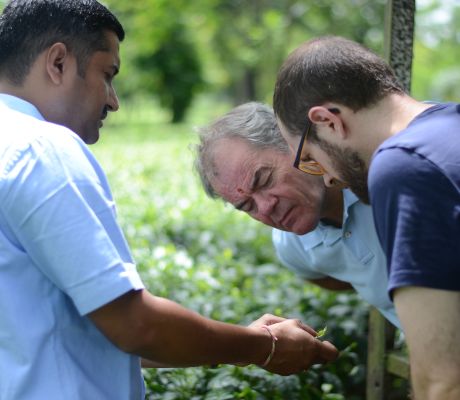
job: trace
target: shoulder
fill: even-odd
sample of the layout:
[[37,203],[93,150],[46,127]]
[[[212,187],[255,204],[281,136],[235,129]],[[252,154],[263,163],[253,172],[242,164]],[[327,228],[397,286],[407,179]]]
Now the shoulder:
[[71,150],[82,149],[86,146],[78,136],[66,127],[56,124],[28,115],[12,110],[7,110],[9,111],[6,115],[2,113],[2,117],[5,117],[1,141],[3,149],[23,150],[30,149],[35,150],[39,156],[41,150]]
[[429,192],[433,190],[433,185],[437,185],[436,180],[443,175],[438,166],[419,153],[405,148],[397,147],[392,147],[383,149],[375,154],[370,165],[368,180],[369,189],[372,204],[378,196],[386,197],[393,194],[403,195],[413,191],[420,193]]
[[[422,171],[425,175],[421,178],[431,179],[432,175],[438,175],[442,171],[448,175],[450,170],[449,165],[455,163],[456,169],[460,165],[458,161],[458,153],[460,149],[460,142],[459,138],[460,130],[460,104],[438,104],[429,108],[416,117],[405,129],[384,141],[375,152],[372,159],[369,174],[369,184],[370,188],[377,183],[381,184],[390,181],[396,186],[400,181],[412,185],[412,180],[408,182],[408,178],[418,178]],[[420,178],[414,181],[419,182]]]
[[[0,156],[0,175],[3,182],[8,185],[16,186],[21,184],[26,185],[36,193],[51,193],[58,188],[71,184],[90,186],[108,191],[108,185],[102,169],[86,145],[76,134],[65,127],[34,118],[25,116],[20,118],[14,128],[3,132],[4,136],[0,141],[1,145]],[[40,181],[40,185],[35,184]]]
[[301,250],[301,244],[299,238],[299,236],[294,234],[290,232],[286,232],[275,228],[272,231],[272,239],[273,245],[278,255],[278,257],[282,257],[283,254],[288,254],[294,249]]
[[282,231],[277,229],[273,229],[272,234],[274,247],[278,258],[284,266],[288,268],[300,276],[305,279],[319,279],[324,277],[324,274],[316,271],[314,259],[318,248],[320,250],[322,241],[315,237],[311,232],[305,235],[299,235],[289,232]]

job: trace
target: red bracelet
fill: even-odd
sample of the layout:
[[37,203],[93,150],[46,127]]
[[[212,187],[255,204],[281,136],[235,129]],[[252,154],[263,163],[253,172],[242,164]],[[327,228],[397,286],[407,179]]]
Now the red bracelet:
[[266,367],[269,364],[273,357],[275,352],[276,346],[276,342],[278,339],[272,332],[268,325],[262,325],[261,328],[267,330],[267,331],[271,337],[272,341],[272,345],[271,350],[267,358],[263,364],[261,364],[262,367]]

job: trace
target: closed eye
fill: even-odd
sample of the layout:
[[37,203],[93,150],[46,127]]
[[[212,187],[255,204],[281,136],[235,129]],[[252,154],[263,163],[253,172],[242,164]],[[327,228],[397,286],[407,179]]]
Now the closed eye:
[[248,200],[241,209],[241,211],[243,211],[250,214],[250,213],[254,212],[254,202],[250,200]]
[[262,185],[260,185],[260,189],[266,189],[270,188],[273,184],[274,180],[273,173],[271,173],[267,175],[265,182],[264,181]]

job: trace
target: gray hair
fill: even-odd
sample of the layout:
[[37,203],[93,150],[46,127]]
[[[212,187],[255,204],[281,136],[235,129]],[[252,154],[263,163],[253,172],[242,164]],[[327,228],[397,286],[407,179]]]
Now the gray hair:
[[236,138],[243,140],[257,149],[266,149],[270,148],[283,153],[288,152],[288,146],[281,134],[274,114],[272,108],[264,104],[255,102],[250,102],[241,105],[233,109],[207,126],[198,129],[200,142],[196,146],[195,168],[198,173],[205,192],[212,198],[219,198],[210,181],[211,178],[217,176],[215,159],[213,154],[215,146],[220,140]]

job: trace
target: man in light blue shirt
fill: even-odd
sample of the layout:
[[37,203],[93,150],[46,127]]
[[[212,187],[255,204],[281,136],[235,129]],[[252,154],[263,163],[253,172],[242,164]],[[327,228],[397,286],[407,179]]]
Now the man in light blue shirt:
[[[0,397],[7,399],[52,398],[78,399],[101,398],[141,398],[142,392],[139,358],[117,350],[85,315],[133,289],[138,290],[144,287],[137,273],[124,237],[116,222],[113,200],[105,177],[89,150],[75,133],[60,126],[47,123],[33,105],[16,97],[0,94],[0,117],[2,121],[2,134],[0,138],[0,170],[2,174],[0,188]],[[87,380],[88,375],[94,379],[93,385]],[[74,364],[81,364],[84,368],[74,368]],[[117,385],[106,385],[113,380]]]
[[371,208],[361,203],[349,189],[325,188],[321,178],[307,175],[293,168],[288,148],[280,133],[272,110],[267,106],[257,103],[248,103],[234,109],[202,130],[197,151],[196,166],[206,192],[212,197],[221,198],[258,220],[273,227],[273,242],[278,256],[282,263],[302,277],[320,286],[334,290],[354,288],[364,300],[375,306],[393,324],[400,327],[393,305],[388,296],[386,288],[388,280],[384,255],[374,228]]
[[119,43],[124,37],[123,28],[113,14],[95,0],[12,0],[5,8],[0,18],[0,119],[2,123],[0,138],[0,400],[90,400],[97,399],[142,400],[144,396],[141,368],[141,356],[145,366],[162,366],[181,367],[221,363],[256,364],[269,371],[286,375],[302,371],[314,363],[330,361],[337,357],[337,349],[329,343],[318,340],[314,330],[298,321],[266,315],[246,328],[207,319],[169,300],[151,295],[144,288],[117,220],[114,202],[104,173],[86,145],[97,142],[102,123],[108,112],[118,110],[118,99],[112,84],[120,66]]

